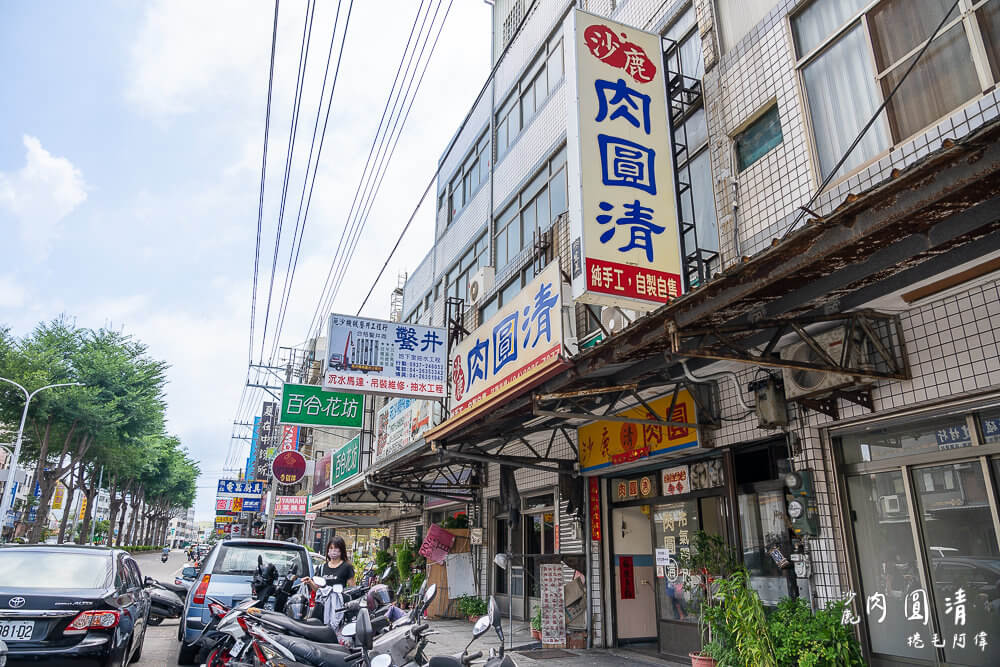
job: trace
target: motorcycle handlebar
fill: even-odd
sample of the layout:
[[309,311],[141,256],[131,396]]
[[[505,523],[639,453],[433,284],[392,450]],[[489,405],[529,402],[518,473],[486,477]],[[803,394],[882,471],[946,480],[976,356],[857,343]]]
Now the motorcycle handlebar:
[[415,638],[422,634],[429,628],[429,623],[422,623],[411,628],[411,635]]
[[468,664],[475,660],[479,659],[483,656],[483,652],[481,650],[474,653],[467,655],[463,657],[463,663]]

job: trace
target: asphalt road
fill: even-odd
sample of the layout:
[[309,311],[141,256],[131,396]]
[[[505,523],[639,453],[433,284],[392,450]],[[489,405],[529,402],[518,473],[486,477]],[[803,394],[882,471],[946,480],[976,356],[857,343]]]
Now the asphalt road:
[[[176,660],[179,644],[177,637],[179,619],[175,620],[166,620],[158,627],[148,627],[144,641],[142,658],[135,665],[160,667],[177,664]],[[173,574],[186,564],[186,557],[183,550],[178,549],[171,552],[167,563],[161,563],[159,552],[139,554],[135,557],[143,576],[148,576],[173,583]]]

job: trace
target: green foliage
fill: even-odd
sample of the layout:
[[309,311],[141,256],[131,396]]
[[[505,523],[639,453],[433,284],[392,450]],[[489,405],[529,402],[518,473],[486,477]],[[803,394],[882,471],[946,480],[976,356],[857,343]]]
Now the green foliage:
[[700,529],[691,534],[690,551],[678,553],[677,560],[679,568],[688,570],[690,574],[683,587],[692,594],[691,609],[698,614],[699,630],[703,652],[713,638],[713,631],[710,620],[712,618],[717,595],[708,595],[709,591],[715,588],[714,582],[732,573],[740,567],[740,562],[735,550],[730,547],[721,536],[707,533]]
[[530,620],[530,625],[532,630],[540,631],[542,626],[542,610],[540,604],[536,609]]
[[461,515],[447,517],[441,524],[442,527],[446,529],[464,529],[468,528],[468,516],[464,514],[459,514]]
[[758,595],[749,585],[749,572],[741,568],[713,582],[713,596],[718,603],[703,608],[704,621],[710,626],[712,640],[704,648],[704,652],[717,660],[721,664],[733,667],[776,667],[775,653],[769,633],[765,611]]
[[780,602],[777,608],[768,616],[768,630],[773,640],[775,656],[780,667],[852,667],[865,665],[860,645],[851,627],[840,622],[845,604],[841,601],[830,604],[824,609],[813,613],[806,600],[786,598]]
[[382,582],[391,587],[395,586],[397,579],[397,574],[395,566],[395,559],[391,551],[388,550],[376,549],[375,554],[375,574],[381,578],[382,574],[388,567],[392,570],[390,576],[386,581]]
[[394,549],[396,553],[396,566],[398,581],[410,581],[412,574],[412,569],[415,553],[412,545],[408,540],[404,540],[401,544],[395,545]]
[[468,617],[479,617],[485,615],[489,609],[486,601],[478,597],[474,596],[463,595],[458,600],[458,609],[461,616]]

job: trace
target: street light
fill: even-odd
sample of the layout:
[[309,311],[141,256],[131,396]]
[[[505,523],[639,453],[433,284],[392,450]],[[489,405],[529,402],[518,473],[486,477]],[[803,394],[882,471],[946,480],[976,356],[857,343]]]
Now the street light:
[[14,449],[13,456],[7,468],[7,477],[3,485],[3,493],[0,499],[0,522],[0,541],[2,541],[2,525],[6,522],[7,512],[9,508],[10,502],[8,493],[14,472],[18,462],[22,443],[23,432],[31,400],[37,394],[46,389],[67,386],[84,386],[83,383],[76,382],[55,384],[44,386],[30,393],[26,388],[14,381],[0,376],[0,380],[17,386],[25,394],[25,403]]

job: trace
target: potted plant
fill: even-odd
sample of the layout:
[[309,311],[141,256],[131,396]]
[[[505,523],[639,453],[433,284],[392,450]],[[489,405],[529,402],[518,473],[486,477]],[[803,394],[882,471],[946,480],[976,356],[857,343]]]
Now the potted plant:
[[536,609],[530,620],[531,634],[533,639],[540,640],[541,638],[542,614],[541,606],[539,605]]
[[693,667],[712,667],[717,663],[713,656],[719,652],[720,646],[719,642],[714,642],[712,623],[721,619],[717,607],[716,582],[736,569],[738,562],[734,553],[721,536],[710,534],[698,529],[693,533],[689,550],[678,554],[677,559],[678,567],[687,574],[683,587],[693,595],[692,603],[697,606],[701,650],[689,654]]
[[823,609],[813,612],[808,602],[801,598],[784,598],[767,618],[768,631],[773,643],[776,662],[780,667],[796,667],[800,665],[835,665],[839,667],[859,667],[865,665],[860,645],[851,625],[842,623],[842,615],[847,604],[844,599],[829,604]]
[[487,614],[488,606],[486,602],[479,597],[464,595],[459,598],[458,603],[459,615],[467,617],[469,621],[474,623],[481,617]]

